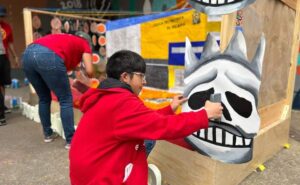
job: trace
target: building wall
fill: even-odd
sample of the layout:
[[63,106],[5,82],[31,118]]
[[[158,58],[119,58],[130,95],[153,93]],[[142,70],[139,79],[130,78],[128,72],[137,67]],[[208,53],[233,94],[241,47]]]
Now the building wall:
[[34,7],[36,8],[45,7],[45,0],[34,0],[36,1],[28,0],[21,0],[23,1],[15,0],[1,0],[0,4],[6,7],[7,11],[7,17],[4,19],[11,25],[13,32],[15,49],[20,59],[21,55],[21,53],[24,51],[25,45],[24,22],[23,19],[23,8],[26,7]]

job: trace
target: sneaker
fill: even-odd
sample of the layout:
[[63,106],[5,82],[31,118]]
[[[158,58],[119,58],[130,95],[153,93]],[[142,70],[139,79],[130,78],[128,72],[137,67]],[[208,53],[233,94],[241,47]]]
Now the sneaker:
[[44,142],[48,143],[51,142],[59,136],[56,132],[54,132],[49,136],[45,136],[44,138]]
[[5,106],[4,109],[5,114],[11,113],[12,111],[12,110]]
[[2,126],[6,125],[6,120],[3,116],[3,118],[0,118],[0,126]]
[[67,143],[65,146],[66,151],[67,150],[70,150],[71,146],[71,144]]

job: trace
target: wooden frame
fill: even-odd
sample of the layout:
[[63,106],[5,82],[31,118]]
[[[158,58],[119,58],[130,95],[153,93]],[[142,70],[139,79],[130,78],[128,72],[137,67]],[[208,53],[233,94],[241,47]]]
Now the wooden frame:
[[[287,78],[288,83],[285,95],[280,97],[277,101],[259,108],[259,112],[261,119],[261,128],[254,141],[254,149],[253,158],[250,162],[243,164],[227,164],[219,162],[197,153],[165,141],[158,141],[156,146],[153,152],[150,156],[149,163],[153,163],[160,169],[162,174],[163,184],[174,185],[194,185],[198,184],[213,185],[232,185],[240,183],[243,179],[256,169],[258,165],[263,163],[283,148],[284,144],[288,143],[289,133],[289,129],[291,114],[291,105],[292,101],[298,52],[299,41],[300,15],[300,0],[270,0],[267,2],[272,2],[277,1],[283,3],[289,7],[287,11],[294,11],[294,27],[292,31],[292,49],[284,52],[290,52],[290,58],[286,62],[288,66],[287,69],[288,73]],[[227,46],[234,31],[236,14],[234,13],[224,16],[223,15],[221,33],[221,50]],[[267,0],[256,0],[260,3]]]
[[95,21],[104,22],[108,21],[106,19],[102,19],[90,17],[85,16],[77,15],[62,13],[53,12],[40,10],[27,8],[24,8],[23,10],[24,24],[25,32],[25,36],[26,46],[32,43],[33,39],[32,18],[32,13],[42,14],[58,16],[63,16],[65,17],[78,19],[85,20],[90,20]]

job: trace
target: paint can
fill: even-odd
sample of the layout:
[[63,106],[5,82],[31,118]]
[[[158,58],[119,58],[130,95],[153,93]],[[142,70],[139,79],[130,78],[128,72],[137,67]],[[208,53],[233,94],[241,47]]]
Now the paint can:
[[19,88],[20,87],[19,80],[17,79],[12,79],[12,82],[11,87],[14,88]]
[[22,102],[22,98],[20,97],[12,97],[10,101],[10,107],[14,109],[20,108],[20,106]]

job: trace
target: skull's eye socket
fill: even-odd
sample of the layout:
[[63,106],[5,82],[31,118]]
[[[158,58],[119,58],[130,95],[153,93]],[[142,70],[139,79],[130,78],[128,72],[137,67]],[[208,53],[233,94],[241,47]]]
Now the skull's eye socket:
[[228,101],[231,106],[234,110],[236,112],[240,115],[246,118],[250,117],[250,116],[252,112],[252,106],[251,102],[250,102],[244,98],[240,97],[235,94],[228,91],[225,94]]
[[212,88],[210,89],[209,89],[205,91],[203,91],[197,92],[191,95],[188,101],[188,103],[189,107],[193,110],[197,110],[201,108],[205,105],[205,101],[210,99],[210,95],[213,94],[214,94],[214,89]]

